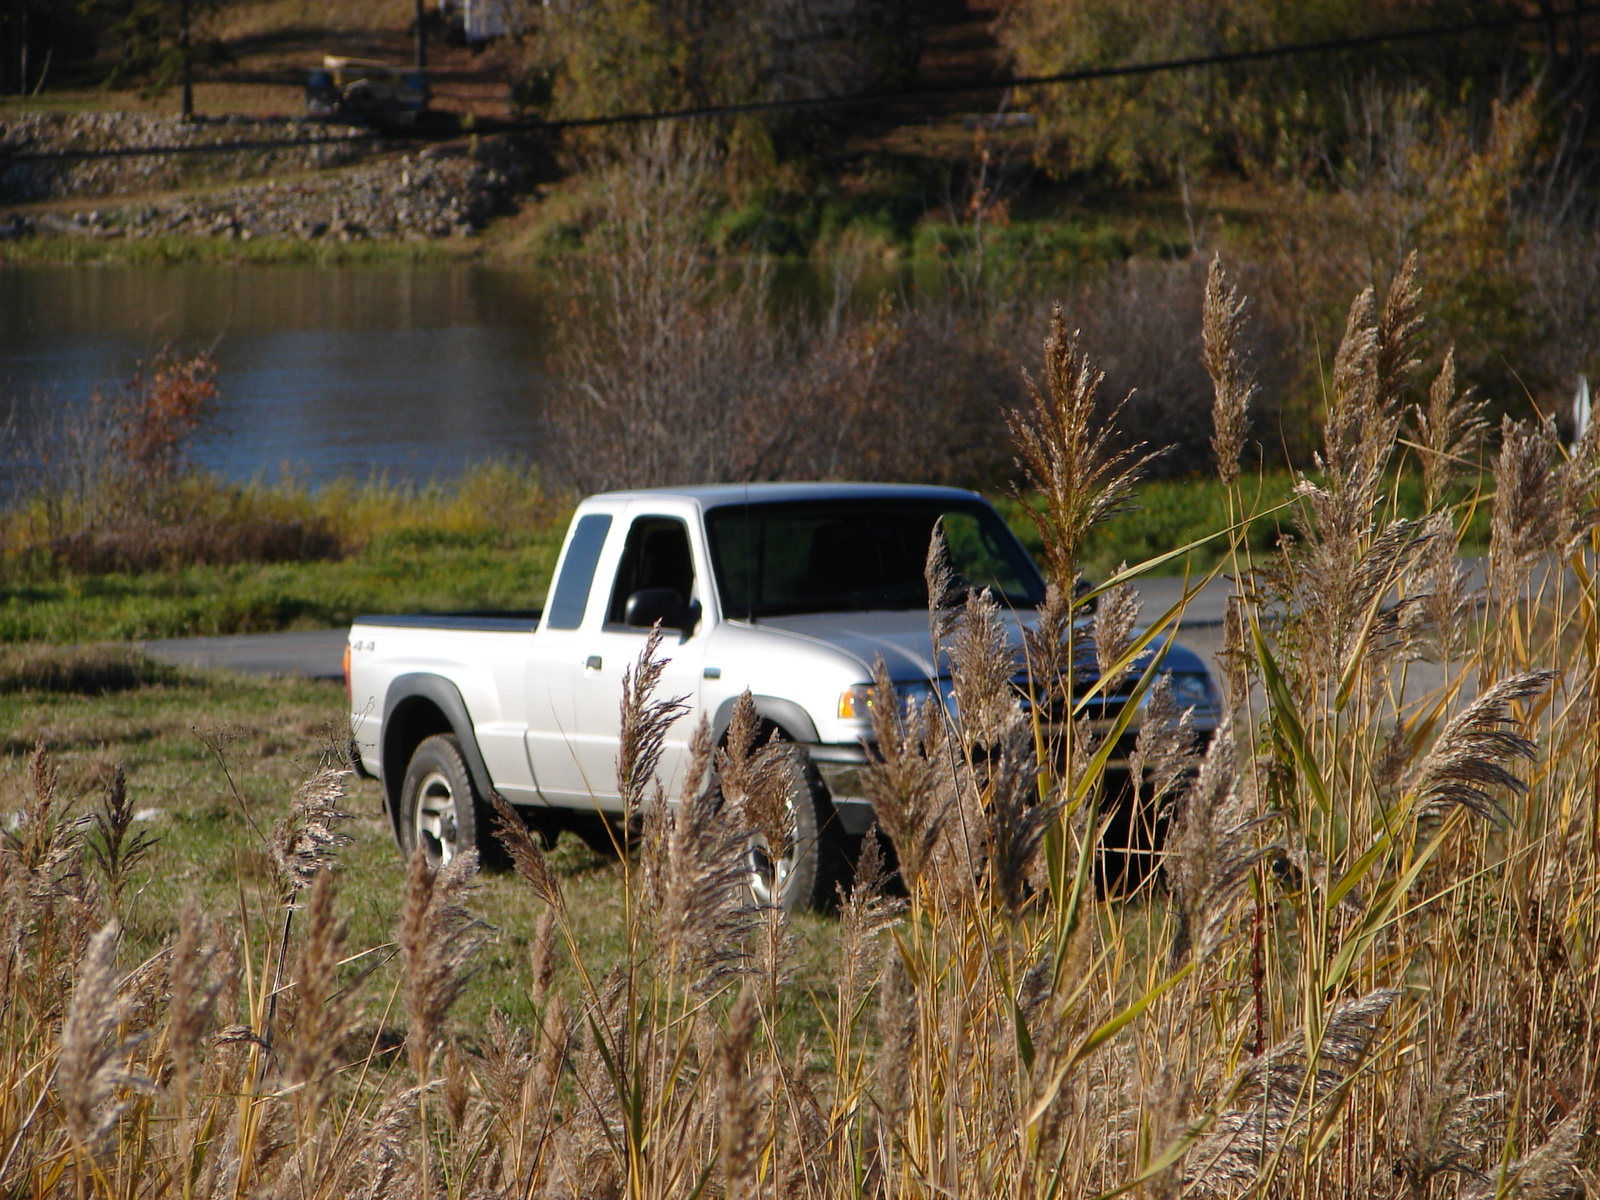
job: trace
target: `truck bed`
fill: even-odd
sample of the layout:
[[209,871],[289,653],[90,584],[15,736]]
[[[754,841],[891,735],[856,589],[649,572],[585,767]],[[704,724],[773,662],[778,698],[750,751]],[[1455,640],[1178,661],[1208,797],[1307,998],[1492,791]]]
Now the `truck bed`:
[[542,609],[522,610],[490,610],[420,614],[364,615],[355,619],[355,625],[398,628],[456,630],[525,631],[537,625],[542,616]]

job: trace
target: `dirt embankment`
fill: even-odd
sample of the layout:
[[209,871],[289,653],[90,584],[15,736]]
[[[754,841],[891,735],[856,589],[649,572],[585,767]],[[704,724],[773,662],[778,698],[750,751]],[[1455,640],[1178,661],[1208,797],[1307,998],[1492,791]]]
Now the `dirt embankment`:
[[[116,237],[193,236],[412,239],[470,235],[511,204],[525,173],[515,149],[501,139],[477,139],[401,153],[363,127],[293,119],[222,118],[187,124],[169,117],[129,113],[23,114],[0,122],[0,204],[15,206],[8,220],[0,219],[0,237],[61,236]],[[300,143],[223,152],[154,154],[91,158],[36,158],[23,156],[270,142]]]

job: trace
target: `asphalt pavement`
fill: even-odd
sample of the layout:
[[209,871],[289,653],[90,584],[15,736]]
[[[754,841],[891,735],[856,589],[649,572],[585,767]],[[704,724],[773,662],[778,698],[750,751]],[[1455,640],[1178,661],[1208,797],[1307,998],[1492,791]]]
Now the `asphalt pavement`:
[[[187,667],[228,670],[248,675],[299,676],[322,679],[342,679],[342,659],[347,636],[347,628],[325,630],[156,640],[141,643],[144,651],[157,660]],[[1214,580],[1189,602],[1179,639],[1198,652],[1210,654],[1212,640],[1220,646],[1220,629],[1231,584],[1227,579]],[[1181,598],[1184,581],[1180,578],[1151,578],[1140,581],[1144,617],[1153,619]]]
[[342,627],[328,630],[156,640],[143,642],[142,649],[154,659],[180,666],[229,670],[248,675],[299,676],[320,679],[342,679],[344,651],[348,630]]

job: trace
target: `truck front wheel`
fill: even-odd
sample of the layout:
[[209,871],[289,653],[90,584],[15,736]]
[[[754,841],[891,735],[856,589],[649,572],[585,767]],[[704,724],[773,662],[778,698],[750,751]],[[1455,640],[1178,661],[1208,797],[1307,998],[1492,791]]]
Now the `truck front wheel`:
[[458,854],[469,848],[478,848],[482,859],[493,856],[498,849],[491,832],[489,810],[477,795],[458,740],[452,733],[427,737],[413,752],[401,790],[399,823],[402,847],[409,857],[420,843],[431,866],[445,866]]
[[786,854],[774,856],[766,838],[758,834],[752,838],[747,854],[751,890],[758,904],[779,906],[788,911],[823,910],[836,900],[835,884],[844,877],[847,856],[830,795],[821,776],[802,749],[791,745],[788,750],[796,756],[796,785],[790,796],[794,839]]

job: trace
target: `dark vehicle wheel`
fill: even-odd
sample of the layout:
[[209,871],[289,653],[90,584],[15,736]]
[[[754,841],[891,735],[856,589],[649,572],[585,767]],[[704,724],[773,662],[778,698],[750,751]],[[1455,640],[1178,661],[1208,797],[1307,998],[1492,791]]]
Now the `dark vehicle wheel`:
[[477,794],[456,736],[442,733],[426,738],[413,753],[401,790],[399,823],[402,847],[409,857],[420,842],[431,866],[444,866],[465,849],[477,848],[482,866],[501,865],[505,854],[494,834],[492,811]]
[[818,771],[801,748],[790,747],[799,768],[796,786],[789,800],[794,818],[794,843],[787,854],[775,858],[765,836],[756,833],[746,851],[751,889],[758,904],[777,904],[787,911],[824,910],[837,901],[836,884],[845,877],[849,857],[829,792]]

